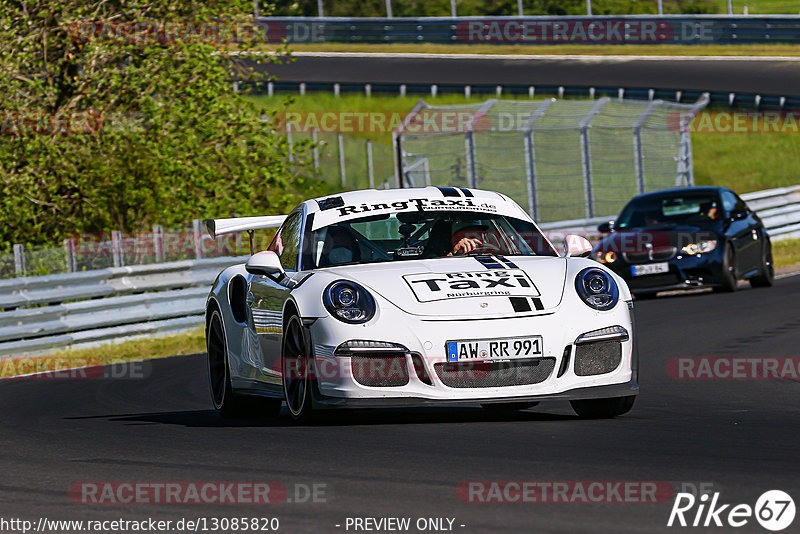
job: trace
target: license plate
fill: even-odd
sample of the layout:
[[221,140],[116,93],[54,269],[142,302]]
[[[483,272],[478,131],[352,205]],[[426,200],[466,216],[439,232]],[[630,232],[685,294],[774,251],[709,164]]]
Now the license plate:
[[666,261],[661,263],[656,263],[639,265],[635,265],[631,266],[631,271],[633,276],[639,276],[652,274],[665,273],[669,272],[669,265]]
[[535,357],[541,357],[543,353],[542,336],[532,336],[530,337],[460,341],[449,341],[446,345],[448,362],[500,360]]

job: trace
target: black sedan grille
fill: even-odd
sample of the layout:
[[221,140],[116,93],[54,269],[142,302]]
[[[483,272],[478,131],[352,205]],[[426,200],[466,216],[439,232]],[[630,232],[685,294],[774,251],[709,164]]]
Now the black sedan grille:
[[676,256],[677,248],[673,246],[655,248],[651,251],[633,252],[623,252],[623,257],[628,263],[637,264],[646,263],[652,261],[667,261]]

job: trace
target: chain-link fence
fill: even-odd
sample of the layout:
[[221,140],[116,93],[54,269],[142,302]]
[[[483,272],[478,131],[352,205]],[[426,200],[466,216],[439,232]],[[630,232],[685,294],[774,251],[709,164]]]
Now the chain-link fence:
[[488,100],[484,103],[452,106],[433,106],[421,101],[407,117],[395,135],[402,159],[402,184],[409,187],[428,185],[472,187],[500,191],[524,206],[537,221],[552,221],[615,215],[628,199],[640,193],[694,184],[689,122],[709,102],[706,95],[691,106],[660,101],[602,98],[595,100]]

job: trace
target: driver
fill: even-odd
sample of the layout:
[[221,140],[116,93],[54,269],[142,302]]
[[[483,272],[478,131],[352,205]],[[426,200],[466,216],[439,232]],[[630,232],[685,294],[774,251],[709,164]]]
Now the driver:
[[483,245],[483,241],[479,239],[470,237],[463,237],[453,244],[454,239],[463,231],[457,232],[453,235],[451,223],[445,220],[438,220],[431,230],[424,256],[429,257],[440,257],[444,256],[448,257],[459,254],[465,254],[473,251]]

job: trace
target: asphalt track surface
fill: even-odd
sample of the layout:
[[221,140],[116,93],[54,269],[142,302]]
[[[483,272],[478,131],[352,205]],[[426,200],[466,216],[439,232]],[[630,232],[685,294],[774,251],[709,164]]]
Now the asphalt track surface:
[[652,88],[667,90],[682,90],[765,94],[790,97],[800,96],[800,58],[725,57],[615,56],[493,56],[474,54],[413,54],[327,53],[294,53],[295,61],[278,65],[269,65],[267,70],[283,82],[422,84],[463,84]]
[[[155,360],[146,379],[17,379],[0,381],[0,517],[80,519],[279,516],[282,532],[342,532],[345,518],[370,516],[455,517],[456,532],[628,532],[701,531],[697,529],[666,529],[671,504],[472,504],[459,501],[455,487],[465,480],[581,481],[653,481],[713,483],[723,502],[753,504],[766,489],[781,489],[800,498],[800,463],[797,456],[800,440],[800,380],[675,380],[666,375],[667,360],[677,356],[796,356],[800,340],[800,276],[779,279],[773,289],[745,289],[733,294],[687,294],[639,302],[636,308],[641,357],[641,395],[631,413],[614,420],[578,420],[565,402],[550,402],[514,416],[492,416],[478,407],[399,409],[335,413],[321,426],[295,426],[284,412],[279,420],[226,422],[211,411],[203,356]],[[81,481],[278,481],[291,490],[296,483],[327,483],[326,502],[246,506],[74,504],[67,495],[69,486]],[[753,523],[738,532],[766,532]]]

